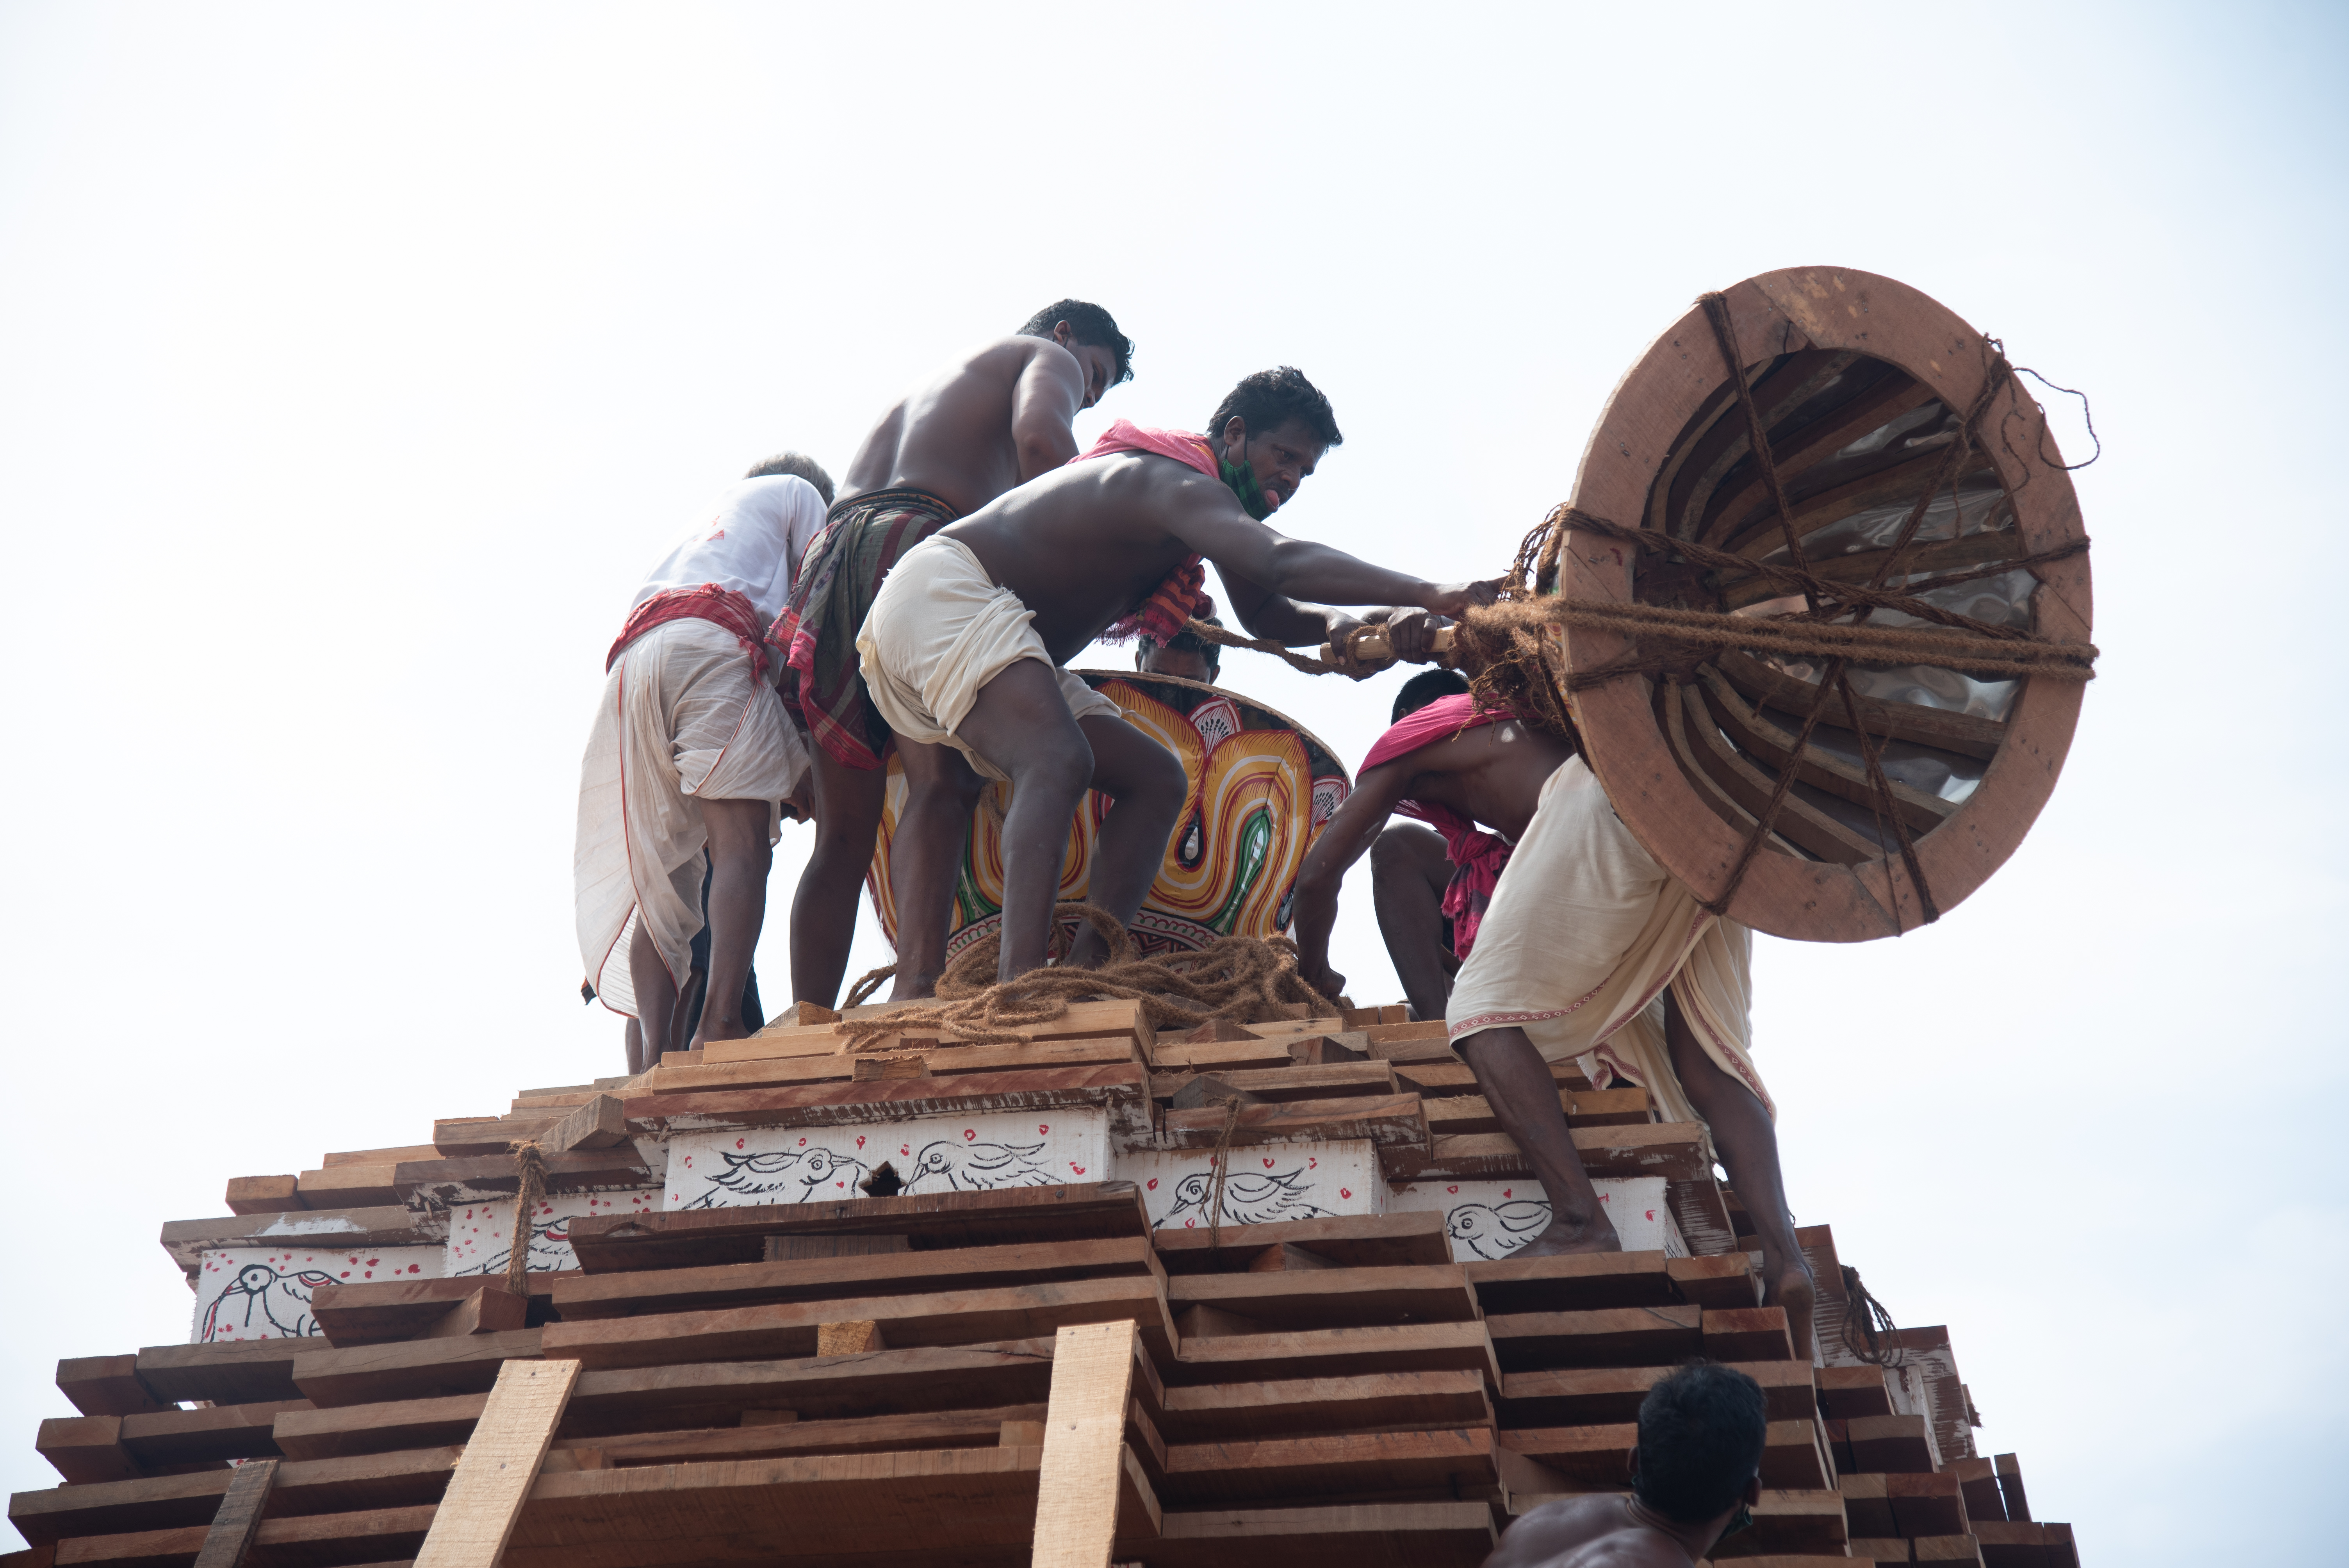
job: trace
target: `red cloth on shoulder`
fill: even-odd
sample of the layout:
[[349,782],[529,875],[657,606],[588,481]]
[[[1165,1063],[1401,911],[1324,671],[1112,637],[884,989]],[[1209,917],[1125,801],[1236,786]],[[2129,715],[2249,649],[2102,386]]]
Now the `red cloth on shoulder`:
[[751,601],[744,593],[710,583],[688,590],[672,589],[662,592],[634,608],[606,655],[607,672],[629,644],[657,625],[683,618],[703,618],[733,633],[751,657],[753,680],[763,678],[769,665],[765,624]]
[[[1102,634],[1102,640],[1115,643],[1145,634],[1163,645],[1181,633],[1187,619],[1214,614],[1214,601],[1204,591],[1203,558],[1195,553],[1170,573],[1136,611],[1115,623]],[[1089,449],[1070,461],[1078,462],[1123,452],[1142,452],[1169,458],[1186,464],[1210,478],[1220,478],[1219,467],[1206,436],[1180,430],[1143,428],[1120,418]]]
[[[1464,959],[1471,952],[1484,912],[1515,847],[1497,835],[1479,830],[1472,820],[1443,804],[1408,799],[1397,801],[1394,810],[1433,826],[1444,838],[1447,854],[1456,868],[1444,895],[1443,913],[1453,921],[1454,954]],[[1357,775],[1450,738],[1469,729],[1516,718],[1506,707],[1476,712],[1471,694],[1443,696],[1411,714],[1392,727],[1366,755]]]

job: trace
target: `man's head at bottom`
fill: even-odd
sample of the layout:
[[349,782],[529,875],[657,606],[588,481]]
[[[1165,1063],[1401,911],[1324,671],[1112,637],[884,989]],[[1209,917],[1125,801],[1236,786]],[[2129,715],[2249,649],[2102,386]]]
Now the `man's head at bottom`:
[[1680,1524],[1707,1524],[1754,1501],[1759,1490],[1759,1468],[1766,1440],[1767,1411],[1765,1397],[1756,1380],[1727,1366],[1699,1362],[1676,1370],[1649,1391],[1639,1411],[1633,1479],[1634,1492],[1645,1507]]
[[[1220,647],[1186,630],[1162,645],[1144,633],[1138,639],[1134,664],[1140,673],[1178,677],[1209,685],[1216,683],[1219,670]],[[1207,624],[1221,627],[1224,624],[1217,616],[1206,617]]]

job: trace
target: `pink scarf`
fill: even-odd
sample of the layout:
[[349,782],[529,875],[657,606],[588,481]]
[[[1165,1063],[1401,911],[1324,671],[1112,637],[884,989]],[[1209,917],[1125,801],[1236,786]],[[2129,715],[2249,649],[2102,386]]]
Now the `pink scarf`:
[[[1444,894],[1443,912],[1453,923],[1454,954],[1464,960],[1472,949],[1485,910],[1515,847],[1499,836],[1481,830],[1468,819],[1443,804],[1406,799],[1396,802],[1396,812],[1428,823],[1442,833],[1455,871]],[[1471,694],[1458,694],[1439,698],[1409,715],[1387,730],[1361,762],[1361,772],[1448,739],[1468,729],[1514,719],[1516,716],[1504,708],[1476,712]]]
[[[1181,634],[1187,620],[1214,614],[1214,601],[1204,591],[1203,558],[1195,553],[1175,568],[1134,612],[1116,622],[1102,634],[1102,641],[1119,643],[1143,634],[1163,646]],[[1071,461],[1077,462],[1123,452],[1143,452],[1174,459],[1212,478],[1221,478],[1216,461],[1205,436],[1176,430],[1141,428],[1121,418],[1113,423],[1091,449]]]

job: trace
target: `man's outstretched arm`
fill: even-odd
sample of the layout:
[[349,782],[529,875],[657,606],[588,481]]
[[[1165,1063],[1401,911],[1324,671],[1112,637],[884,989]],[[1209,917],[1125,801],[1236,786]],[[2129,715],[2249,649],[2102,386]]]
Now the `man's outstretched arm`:
[[1343,988],[1344,977],[1330,971],[1328,960],[1329,942],[1338,911],[1340,890],[1346,872],[1368,851],[1386,823],[1395,803],[1405,797],[1414,774],[1411,758],[1405,758],[1363,771],[1351,792],[1314,842],[1302,863],[1295,888],[1294,923],[1302,977],[1326,995],[1336,996]]
[[1039,339],[1013,389],[1011,427],[1019,461],[1019,481],[1023,483],[1067,464],[1079,451],[1073,430],[1073,418],[1082,406],[1085,389],[1084,372],[1075,357],[1050,340]]
[[1227,584],[1236,577],[1261,587],[1267,594],[1340,604],[1414,604],[1452,615],[1463,615],[1470,605],[1494,603],[1498,581],[1437,584],[1377,566],[1328,545],[1284,536],[1247,516],[1229,491],[1219,485],[1196,484],[1187,487],[1184,500],[1168,521],[1167,529],[1193,550],[1215,562]]

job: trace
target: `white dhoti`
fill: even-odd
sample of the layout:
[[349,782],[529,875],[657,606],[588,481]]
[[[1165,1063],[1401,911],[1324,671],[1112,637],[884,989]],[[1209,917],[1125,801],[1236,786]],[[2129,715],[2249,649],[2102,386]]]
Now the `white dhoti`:
[[1618,819],[1601,785],[1578,756],[1561,766],[1545,783],[1536,814],[1502,873],[1447,1006],[1447,1034],[1454,1044],[1482,1030],[1509,1026],[1522,1028],[1547,1061],[1575,1057],[1595,1085],[1624,1080],[1648,1088],[1666,1120],[1701,1121],[1687,1099],[1666,1046],[1663,995],[1669,986],[1694,1036],[1715,1064],[1751,1090],[1775,1119],[1775,1107],[1750,1057],[1751,931],[1703,910],[1694,893],[1671,877]]
[[793,791],[809,763],[807,749],[771,685],[753,676],[750,658],[733,632],[706,620],[688,618],[660,623],[629,644],[612,665],[583,762],[574,855],[575,917],[585,973],[601,1000],[617,1013],[636,1015],[626,946],[638,922],[648,931],[670,973],[681,985],[689,970],[691,943],[703,925],[700,894],[707,833],[698,799],[754,799],[768,802],[770,842],[780,837],[780,802]]
[[984,686],[1020,659],[1033,658],[1054,669],[1063,699],[1074,717],[1123,717],[1117,705],[1053,662],[1031,626],[1033,614],[1012,591],[997,585],[967,545],[939,534],[909,550],[890,572],[857,636],[863,675],[870,696],[894,732],[917,743],[952,745],[984,777],[1003,781],[1008,776],[955,735]]

